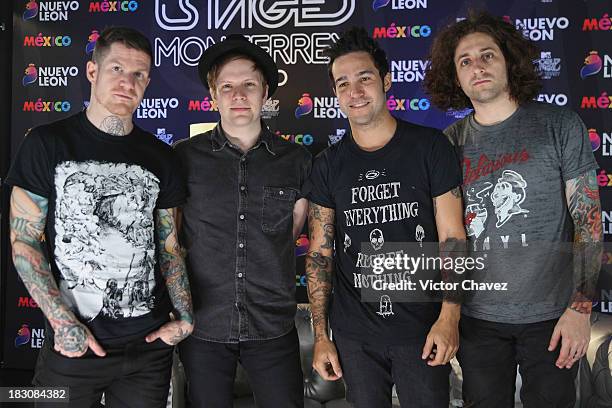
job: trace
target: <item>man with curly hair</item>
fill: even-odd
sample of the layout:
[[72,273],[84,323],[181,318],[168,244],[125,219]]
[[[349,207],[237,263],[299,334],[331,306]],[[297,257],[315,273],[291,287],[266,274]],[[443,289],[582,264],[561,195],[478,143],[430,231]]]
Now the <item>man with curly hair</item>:
[[[584,124],[573,111],[533,101],[540,87],[538,72],[533,64],[537,54],[537,48],[511,25],[499,18],[481,12],[443,29],[432,43],[431,60],[425,83],[434,104],[443,109],[474,109],[470,115],[447,128],[445,132],[462,157],[465,222],[474,256],[487,256],[487,268],[471,277],[480,282],[508,282],[507,292],[474,291],[464,304],[460,326],[461,344],[458,356],[463,372],[463,395],[469,407],[513,407],[517,364],[522,377],[521,399],[526,406],[549,407],[573,407],[575,400],[574,381],[579,360],[584,354],[589,343],[591,303],[600,267],[602,234],[600,203],[595,171],[597,167]],[[470,228],[477,219],[480,228]]]
[[[461,171],[451,145],[441,132],[392,117],[386,105],[386,93],[392,85],[385,53],[363,28],[355,28],[346,32],[326,53],[329,58],[328,73],[340,106],[349,119],[350,131],[343,139],[320,154],[315,160],[308,186],[310,246],[306,259],[306,270],[315,337],[313,366],[324,379],[335,380],[342,376],[347,386],[347,399],[358,408],[391,408],[392,387],[394,383],[402,406],[447,408],[449,403],[449,361],[457,351],[461,292],[446,292],[442,302],[403,301],[392,291],[384,291],[368,301],[362,299],[362,291],[390,276],[378,274],[367,259],[396,256],[389,242],[413,243],[416,248],[424,242],[438,243],[444,252],[465,247],[460,191]],[[457,276],[450,270],[444,270],[444,278],[450,280]],[[328,309],[333,341],[328,337]]]

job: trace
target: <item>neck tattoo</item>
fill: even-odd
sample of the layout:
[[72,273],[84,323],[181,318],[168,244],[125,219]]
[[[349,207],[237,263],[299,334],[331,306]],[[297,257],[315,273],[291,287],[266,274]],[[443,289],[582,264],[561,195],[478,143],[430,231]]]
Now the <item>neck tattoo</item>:
[[100,126],[101,130],[109,134],[116,136],[125,136],[125,130],[123,122],[119,117],[115,116],[110,116],[103,119]]

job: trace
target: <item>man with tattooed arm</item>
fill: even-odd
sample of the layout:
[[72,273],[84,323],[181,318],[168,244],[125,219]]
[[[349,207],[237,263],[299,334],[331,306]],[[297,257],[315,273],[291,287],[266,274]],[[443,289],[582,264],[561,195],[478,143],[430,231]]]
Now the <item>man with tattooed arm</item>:
[[132,115],[139,105],[149,82],[152,57],[150,42],[140,33],[130,28],[111,27],[101,33],[86,71],[91,87],[90,104],[86,110],[71,117],[32,129],[24,139],[6,182],[13,186],[10,207],[10,232],[14,265],[21,279],[45,316],[47,336],[36,367],[33,385],[69,387],[70,407],[89,407],[99,402],[103,392],[107,407],[165,407],[169,388],[173,346],[189,335],[193,328],[193,312],[183,253],[177,239],[175,218],[176,208],[184,202],[186,193],[172,149],[132,123]]
[[[327,52],[329,76],[340,106],[349,119],[350,131],[341,141],[324,151],[316,158],[308,185],[310,246],[306,259],[306,269],[315,336],[313,366],[324,379],[333,380],[343,377],[347,388],[347,399],[358,408],[391,407],[392,387],[394,383],[402,406],[447,408],[449,403],[449,361],[457,351],[461,290],[444,292],[443,302],[396,301],[383,291],[378,302],[361,301],[361,290],[381,279],[366,261],[371,250],[375,256],[386,256],[390,242],[412,243],[417,247],[427,241],[440,246],[440,256],[465,253],[465,234],[463,226],[460,189],[461,175],[459,164],[450,144],[441,132],[391,117],[386,104],[386,92],[391,88],[391,76],[384,51],[360,28],[348,30]],[[458,277],[453,270],[442,270],[443,280],[455,281]],[[333,334],[333,343],[328,336],[328,313]]]
[[566,109],[533,101],[540,88],[540,80],[533,63],[539,56],[537,48],[509,23],[489,14],[475,14],[442,30],[432,44],[431,64],[425,83],[434,103],[442,109],[475,109],[470,115],[447,128],[445,132],[458,150],[463,162],[464,180],[465,218],[470,246],[475,255],[487,254],[487,267],[478,278],[480,282],[508,282],[508,292],[476,292],[463,304],[461,322],[461,345],[458,356],[463,372],[463,397],[467,407],[513,407],[517,363],[522,377],[521,400],[526,407],[573,407],[575,400],[575,378],[579,360],[585,353],[589,344],[591,307],[601,263],[602,239],[601,210],[595,171],[597,167],[585,127],[578,115]]

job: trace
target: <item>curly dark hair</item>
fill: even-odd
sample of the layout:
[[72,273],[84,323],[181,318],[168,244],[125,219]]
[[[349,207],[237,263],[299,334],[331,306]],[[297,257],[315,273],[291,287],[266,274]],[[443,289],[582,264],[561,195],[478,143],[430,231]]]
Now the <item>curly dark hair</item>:
[[336,59],[344,55],[354,52],[365,52],[370,55],[379,73],[380,77],[384,80],[385,75],[389,72],[389,65],[384,51],[375,40],[373,40],[365,29],[361,27],[353,27],[343,33],[337,42],[336,42],[328,48],[324,50],[323,55],[329,58],[328,66],[328,74],[332,84],[332,89],[336,89],[332,72],[332,65]]
[[437,35],[432,44],[429,57],[431,62],[427,70],[424,85],[426,92],[430,95],[432,103],[441,109],[446,110],[450,108],[461,109],[472,107],[472,103],[459,86],[454,59],[454,54],[458,44],[462,38],[469,34],[476,33],[482,33],[491,36],[504,55],[507,69],[508,85],[510,97],[520,105],[534,98],[541,88],[539,73],[533,61],[539,57],[538,50],[534,43],[524,37],[512,24],[485,12],[479,12],[470,12],[468,18],[445,28]]

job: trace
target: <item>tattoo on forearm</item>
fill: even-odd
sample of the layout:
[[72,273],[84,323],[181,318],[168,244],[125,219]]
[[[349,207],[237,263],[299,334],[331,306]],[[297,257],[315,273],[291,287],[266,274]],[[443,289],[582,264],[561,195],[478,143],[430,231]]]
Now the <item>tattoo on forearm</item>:
[[176,231],[174,213],[176,209],[162,209],[157,211],[156,218],[156,223],[160,264],[160,270],[165,279],[168,292],[174,307],[180,315],[180,319],[193,324],[193,310],[190,290],[184,258],[184,252],[179,244]]
[[59,346],[64,350],[68,352],[73,352],[84,353],[87,349],[88,344],[87,341],[88,336],[85,327],[81,324],[74,324],[60,327],[55,333],[55,344]]
[[311,243],[311,248],[306,257],[305,265],[307,280],[308,295],[311,306],[312,320],[315,333],[315,340],[321,340],[327,336],[327,312],[329,299],[332,291],[333,259],[332,255],[335,232],[334,221],[334,210],[322,207],[311,203],[309,209],[309,228]]
[[[464,292],[462,288],[461,282],[466,279],[466,271],[459,273],[456,270],[449,269],[442,268],[441,273],[442,280],[447,283],[451,283],[455,284],[456,290],[447,290],[443,292],[443,300],[453,303],[462,303],[464,296]],[[468,247],[466,239],[458,239],[453,237],[449,237],[444,241],[439,242],[439,250],[441,259],[452,258],[453,260],[459,258],[465,258],[468,253]],[[456,264],[456,262],[452,262],[452,266]],[[447,263],[443,261],[443,266]]]
[[123,121],[119,117],[115,116],[108,116],[102,120],[100,127],[105,132],[112,135],[117,136],[123,136],[126,134]]
[[19,276],[32,297],[36,302],[51,325],[55,332],[55,343],[62,347],[66,344],[73,349],[66,351],[76,351],[84,349],[86,337],[73,336],[69,339],[63,339],[64,334],[73,333],[66,330],[67,328],[79,326],[84,330],[84,328],[61,299],[60,293],[43,248],[42,242],[48,209],[48,199],[14,186],[10,201],[10,237],[13,262]]
[[590,313],[590,302],[596,295],[596,286],[601,266],[602,250],[602,233],[601,208],[598,185],[595,172],[591,172],[568,181],[566,185],[566,193],[569,211],[573,219],[575,232],[574,237],[573,261],[575,290],[569,303],[571,308],[582,313]]
[[453,196],[460,199],[462,197],[462,193],[461,188],[462,187],[458,186],[450,190]]

